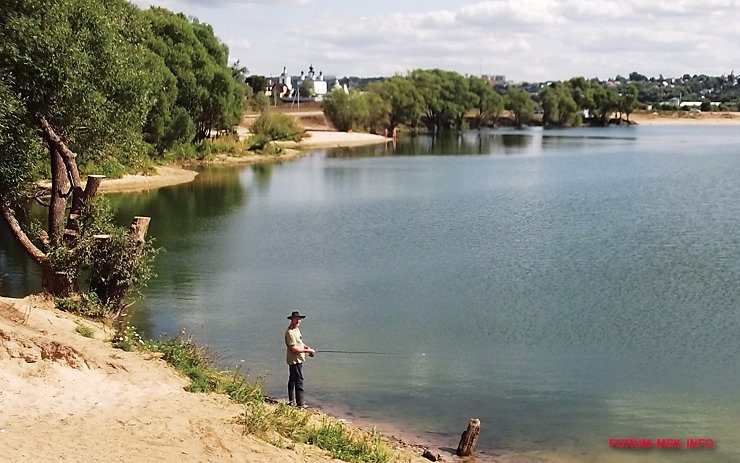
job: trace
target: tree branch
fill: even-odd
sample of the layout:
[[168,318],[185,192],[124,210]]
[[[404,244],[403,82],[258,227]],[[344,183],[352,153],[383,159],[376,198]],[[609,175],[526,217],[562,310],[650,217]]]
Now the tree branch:
[[0,208],[4,219],[19,243],[34,261],[40,264],[46,261],[47,255],[38,248],[28,237],[21,227],[8,203],[2,198],[0,198]]

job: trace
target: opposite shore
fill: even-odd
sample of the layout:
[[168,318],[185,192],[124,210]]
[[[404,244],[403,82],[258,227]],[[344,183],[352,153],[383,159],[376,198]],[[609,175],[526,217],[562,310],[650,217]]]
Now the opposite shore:
[[[131,192],[152,189],[185,183],[193,181],[197,173],[186,168],[195,164],[244,164],[277,163],[296,159],[309,154],[314,149],[359,146],[387,143],[392,140],[382,136],[364,133],[353,133],[339,132],[323,128],[319,130],[308,130],[309,136],[300,143],[284,143],[284,153],[277,155],[254,155],[238,157],[218,155],[210,162],[186,163],[181,166],[161,166],[156,168],[155,175],[127,175],[119,179],[106,179],[102,182],[99,192]],[[740,125],[740,113],[717,112],[705,113],[673,112],[669,114],[653,112],[640,112],[630,115],[630,121],[636,125]]]

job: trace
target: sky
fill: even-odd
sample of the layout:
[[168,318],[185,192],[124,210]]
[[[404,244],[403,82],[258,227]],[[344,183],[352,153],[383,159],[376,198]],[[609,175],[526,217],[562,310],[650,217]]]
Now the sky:
[[577,76],[605,79],[635,72],[651,77],[679,77],[685,74],[719,75],[740,72],[740,0],[494,0],[490,1],[436,0],[132,0],[138,7],[158,6],[186,14],[212,26],[218,38],[229,46],[230,62],[238,61],[253,74],[277,76],[285,66],[295,76],[310,66],[326,75],[373,77],[403,75],[411,70],[437,68],[471,75],[492,74],[505,76],[507,80],[533,82],[568,79]]

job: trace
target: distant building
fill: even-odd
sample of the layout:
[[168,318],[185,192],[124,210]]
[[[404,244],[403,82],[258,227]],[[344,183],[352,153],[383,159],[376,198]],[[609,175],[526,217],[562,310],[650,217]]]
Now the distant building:
[[487,80],[491,85],[495,87],[504,86],[506,85],[506,82],[505,75],[482,75],[481,77],[485,80]]
[[[336,77],[332,76],[324,76],[322,71],[316,74],[311,64],[307,73],[302,70],[298,76],[291,76],[285,66],[280,76],[269,78],[266,91],[266,95],[282,99],[284,101],[322,101],[324,96],[328,93],[329,89],[334,87],[338,81]],[[300,88],[307,88],[309,95],[299,95]]]

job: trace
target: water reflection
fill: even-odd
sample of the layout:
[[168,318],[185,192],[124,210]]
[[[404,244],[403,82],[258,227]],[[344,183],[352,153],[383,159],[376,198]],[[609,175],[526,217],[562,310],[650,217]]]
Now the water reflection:
[[468,131],[461,133],[449,133],[438,135],[412,135],[400,137],[396,140],[383,144],[364,147],[342,148],[333,149],[328,152],[327,156],[333,158],[354,158],[388,156],[392,155],[401,156],[434,156],[467,155],[518,154],[527,151],[534,140],[539,140],[534,131],[506,131],[483,130],[479,131]]

